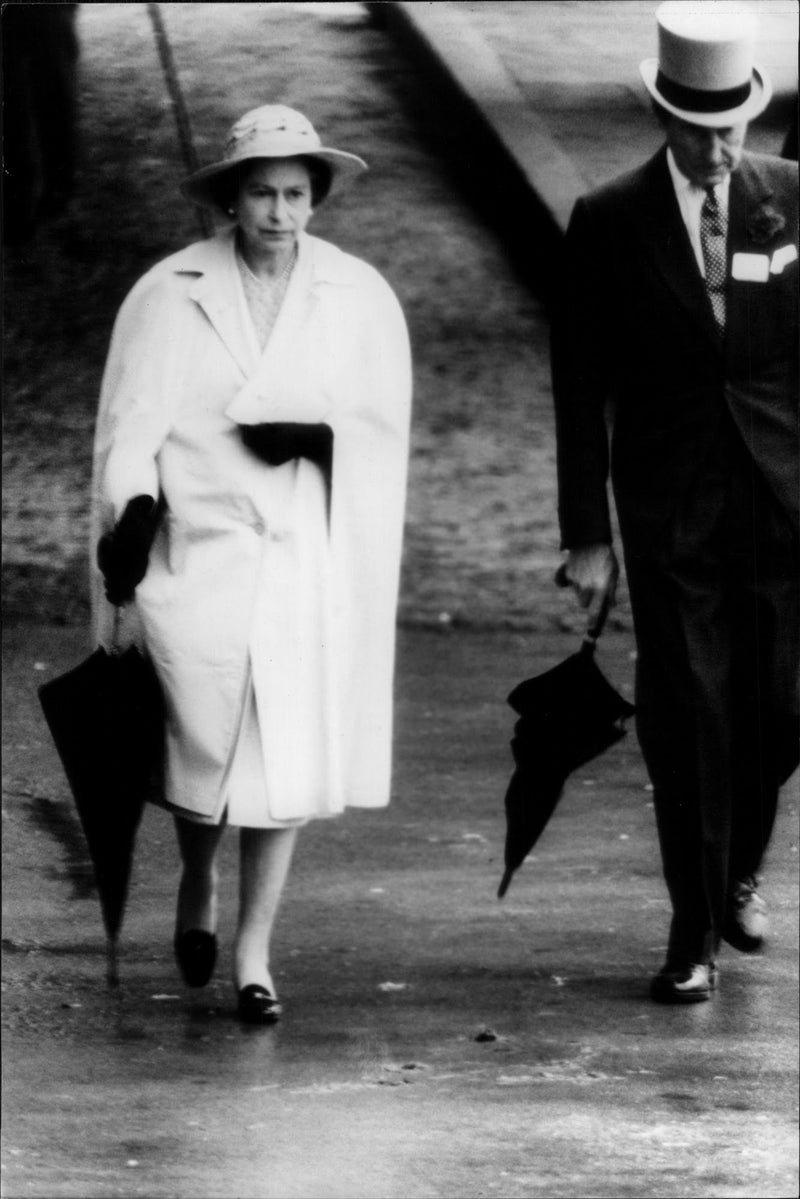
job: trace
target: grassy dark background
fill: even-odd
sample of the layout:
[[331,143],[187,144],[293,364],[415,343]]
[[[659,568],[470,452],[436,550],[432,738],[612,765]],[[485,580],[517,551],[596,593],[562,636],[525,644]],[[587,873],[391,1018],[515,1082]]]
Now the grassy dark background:
[[[415,424],[401,618],[408,622],[538,623],[530,579],[548,586],[558,556],[553,511],[552,444],[543,306],[517,276],[497,237],[458,193],[440,147],[452,135],[406,57],[357,5],[167,4],[162,7],[201,162],[214,159],[228,125],[251,106],[278,100],[302,109],[331,143],[361,153],[372,167],[366,179],[317,215],[311,230],[375,264],[393,283],[408,316],[415,356]],[[6,251],[6,405],[4,453],[5,601],[7,618],[79,622],[86,618],[87,505],[93,424],[101,372],[114,314],[130,286],[152,263],[200,235],[194,212],[178,196],[177,185],[184,172],[175,126],[145,4],[80,6],[80,171],[68,214],[40,229],[32,242]]]

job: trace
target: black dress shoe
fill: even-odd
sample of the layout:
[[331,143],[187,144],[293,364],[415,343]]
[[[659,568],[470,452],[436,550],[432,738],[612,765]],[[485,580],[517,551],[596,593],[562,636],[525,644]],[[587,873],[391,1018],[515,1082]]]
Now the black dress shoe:
[[732,890],[722,936],[732,946],[743,953],[757,953],[762,949],[768,929],[768,921],[766,904],[757,891],[757,883],[755,878],[751,876],[734,883]]
[[667,963],[652,980],[650,990],[651,997],[655,1002],[674,1004],[685,1004],[705,1001],[711,999],[711,993],[717,988],[718,972],[714,962],[705,964],[691,964],[679,965]]
[[250,984],[241,988],[238,993],[237,1011],[239,1019],[244,1023],[264,1025],[276,1023],[282,1015],[282,1007],[278,1000],[263,986],[259,984]]
[[217,956],[217,939],[214,933],[203,930],[191,929],[174,935],[174,946],[175,957],[184,981],[190,987],[202,987],[208,983],[213,973]]

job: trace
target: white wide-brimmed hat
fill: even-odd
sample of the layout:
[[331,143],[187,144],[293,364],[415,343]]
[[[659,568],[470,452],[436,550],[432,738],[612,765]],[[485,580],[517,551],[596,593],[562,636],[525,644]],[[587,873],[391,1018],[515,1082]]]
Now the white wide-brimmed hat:
[[321,139],[308,119],[300,113],[284,105],[265,105],[248,112],[236,121],[228,133],[220,160],[193,173],[180,184],[181,191],[189,200],[216,209],[219,205],[217,184],[220,176],[248,160],[266,158],[310,157],[325,162],[331,170],[331,190],[336,190],[367,169],[367,165],[359,156],[322,145]]
[[773,91],[768,75],[754,60],[757,20],[754,12],[745,5],[727,0],[668,0],[657,8],[659,58],[642,61],[639,71],[652,98],[670,113],[692,124],[720,128],[751,120],[765,110]]

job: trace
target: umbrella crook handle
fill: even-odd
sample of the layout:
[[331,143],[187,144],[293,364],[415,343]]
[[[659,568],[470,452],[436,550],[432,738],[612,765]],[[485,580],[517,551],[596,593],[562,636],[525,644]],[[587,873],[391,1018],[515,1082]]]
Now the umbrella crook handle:
[[596,617],[587,626],[582,645],[587,651],[592,652],[605,626],[612,604],[612,599],[609,591],[606,591]]
[[112,654],[118,655],[120,652],[120,639],[122,620],[122,607],[118,605],[114,607],[113,625],[112,629],[111,650]]
[[124,650],[121,642],[124,617],[124,609],[125,605],[118,605],[114,607],[114,612],[110,647],[109,652],[114,656],[119,656],[123,654]]
[[[597,615],[588,625],[583,639],[582,646],[589,653],[593,652],[597,642],[605,626],[613,602],[612,597],[613,588],[604,593]],[[556,571],[555,580],[557,586],[562,587],[570,586],[570,581],[566,572],[566,564],[562,563]]]

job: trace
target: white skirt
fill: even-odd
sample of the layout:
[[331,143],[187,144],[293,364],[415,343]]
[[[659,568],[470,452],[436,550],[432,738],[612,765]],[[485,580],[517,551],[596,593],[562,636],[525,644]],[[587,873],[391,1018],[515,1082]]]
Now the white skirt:
[[272,817],[269,809],[262,753],[261,736],[257,718],[255,691],[250,683],[240,728],[225,786],[225,800],[218,821],[170,803],[163,795],[152,797],[154,802],[177,816],[192,822],[212,826],[220,824],[246,828],[285,829],[304,826],[308,818],[279,819]]
[[273,818],[269,810],[261,737],[257,716],[255,692],[251,682],[245,705],[237,741],[226,784],[226,800],[221,821],[233,826],[252,828],[272,828],[276,829],[298,827],[306,823],[306,817],[282,820]]

